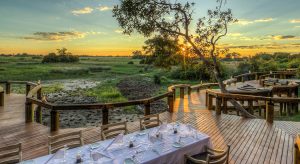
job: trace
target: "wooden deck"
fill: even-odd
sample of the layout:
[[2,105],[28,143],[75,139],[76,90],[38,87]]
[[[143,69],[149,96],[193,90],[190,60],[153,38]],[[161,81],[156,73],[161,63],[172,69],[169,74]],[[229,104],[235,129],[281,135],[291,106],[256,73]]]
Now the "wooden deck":
[[[300,123],[277,121],[273,124],[268,124],[265,120],[259,119],[246,119],[238,116],[221,114],[221,116],[216,116],[213,111],[206,110],[204,103],[204,95],[201,91],[200,93],[194,93],[190,96],[187,96],[183,99],[177,99],[175,102],[175,113],[171,114],[167,112],[161,114],[161,119],[168,122],[177,121],[194,125],[198,130],[211,136],[212,140],[213,146],[217,148],[224,148],[226,144],[230,144],[232,147],[230,154],[230,163],[285,163],[289,164],[293,163],[293,144],[295,136],[300,127]],[[24,111],[25,95],[20,95],[12,94],[5,97],[5,106],[0,108],[0,147],[12,143],[23,142],[23,155],[24,159],[29,159],[41,156],[47,154],[47,136],[50,135],[49,128],[36,123],[24,124]],[[85,143],[91,143],[100,140],[100,133],[98,128],[84,129],[84,139]],[[128,126],[131,132],[139,129],[137,121]],[[68,129],[66,130],[61,130],[57,133],[62,133],[68,131],[79,130],[77,129]]]

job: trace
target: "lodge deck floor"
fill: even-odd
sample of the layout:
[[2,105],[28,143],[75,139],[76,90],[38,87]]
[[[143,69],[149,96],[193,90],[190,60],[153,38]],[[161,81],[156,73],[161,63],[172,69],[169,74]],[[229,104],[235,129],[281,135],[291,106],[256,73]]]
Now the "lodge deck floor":
[[[170,113],[166,112],[161,114],[161,119],[168,122],[177,121],[194,125],[198,130],[211,136],[214,148],[224,148],[227,144],[231,144],[230,159],[230,163],[268,163],[272,164],[277,163],[283,163],[292,164],[293,162],[294,137],[300,127],[300,123],[281,121],[276,121],[272,125],[261,119],[248,119],[233,115],[224,115],[216,116],[214,112],[207,110],[204,104],[204,95],[202,91],[199,93],[192,93],[192,96],[187,96],[183,99],[176,99],[175,104],[175,113]],[[24,109],[25,95],[10,94],[5,96],[5,106],[0,108],[0,147],[13,143],[23,142],[23,156],[24,160],[38,157],[47,154],[47,137],[50,135],[49,128],[37,123],[24,123]],[[100,140],[100,132],[98,128],[83,128],[84,143],[91,143]],[[139,122],[132,122],[128,127],[131,132],[139,129]],[[62,133],[68,131],[73,131],[79,129],[65,129],[56,133]]]

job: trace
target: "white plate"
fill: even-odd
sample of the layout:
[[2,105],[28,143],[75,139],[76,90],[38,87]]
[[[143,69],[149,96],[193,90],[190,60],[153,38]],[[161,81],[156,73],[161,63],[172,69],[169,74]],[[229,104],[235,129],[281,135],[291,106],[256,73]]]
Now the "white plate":
[[131,158],[127,158],[124,160],[124,164],[135,164],[135,163]]
[[182,144],[178,142],[174,142],[172,146],[176,148],[180,148],[184,146]]

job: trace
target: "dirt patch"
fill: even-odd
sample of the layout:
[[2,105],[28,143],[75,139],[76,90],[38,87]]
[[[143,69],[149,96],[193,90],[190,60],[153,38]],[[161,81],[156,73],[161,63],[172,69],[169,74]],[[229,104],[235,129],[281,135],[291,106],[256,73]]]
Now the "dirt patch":
[[[159,90],[159,86],[154,84],[153,79],[140,77],[136,77],[138,78],[126,78],[120,81],[120,82],[117,86],[122,94],[123,95],[129,99],[127,100],[135,100],[140,99],[149,98],[156,95]],[[168,107],[166,102],[162,100],[159,100],[152,103],[151,104],[151,114],[165,112]],[[142,113],[140,112],[144,110],[144,105],[141,105],[137,107],[137,112]]]

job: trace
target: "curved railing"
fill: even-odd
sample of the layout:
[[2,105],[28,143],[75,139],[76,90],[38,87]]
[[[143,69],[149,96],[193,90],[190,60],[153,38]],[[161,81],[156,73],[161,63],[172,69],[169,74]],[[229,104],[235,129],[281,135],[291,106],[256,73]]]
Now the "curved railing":
[[[248,101],[250,108],[253,101],[264,101],[270,103],[280,103],[280,106],[282,106],[282,110],[288,109],[289,110],[292,105],[294,109],[296,103],[299,103],[300,99],[298,98],[285,98],[263,97],[259,96],[239,95],[226,93],[222,93],[211,90],[210,89],[219,85],[216,83],[210,83],[194,85],[184,84],[180,84],[169,86],[167,92],[162,94],[152,97],[144,99],[128,101],[127,102],[109,103],[80,104],[56,104],[48,102],[42,96],[42,86],[39,82],[35,83],[26,81],[0,81],[0,83],[4,83],[6,87],[6,94],[10,93],[12,84],[26,84],[26,101],[25,108],[26,112],[25,116],[26,118],[26,122],[31,122],[35,121],[42,124],[42,107],[45,108],[50,109],[50,127],[51,131],[55,131],[59,129],[59,111],[78,110],[87,110],[102,109],[102,124],[108,124],[109,110],[118,107],[123,107],[137,105],[144,105],[144,111],[145,115],[149,115],[151,108],[151,103],[162,99],[167,98],[168,107],[168,111],[172,113],[174,109],[174,102],[176,95],[176,89],[180,89],[180,98],[184,97],[185,93],[189,94],[193,91],[199,92],[200,90],[209,89],[206,93],[206,103],[209,109],[213,109],[213,98],[217,99],[216,100],[216,113],[221,114],[222,107],[225,114],[227,111],[227,99],[234,99],[240,101]],[[251,80],[251,78],[260,79],[267,76],[262,73],[249,73],[233,77],[237,80],[233,80],[235,83],[240,81]],[[276,74],[283,74],[279,77],[286,77],[284,75],[292,76],[292,72],[276,72]],[[278,87],[276,94],[286,89]],[[291,91],[295,91],[295,87]],[[270,104],[268,109],[271,109]],[[269,122],[271,122],[272,118]],[[298,112],[298,106],[297,109]]]

